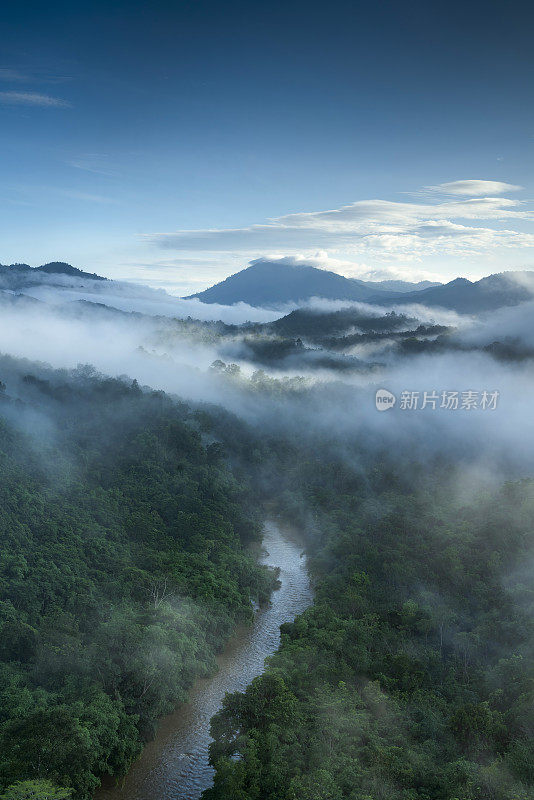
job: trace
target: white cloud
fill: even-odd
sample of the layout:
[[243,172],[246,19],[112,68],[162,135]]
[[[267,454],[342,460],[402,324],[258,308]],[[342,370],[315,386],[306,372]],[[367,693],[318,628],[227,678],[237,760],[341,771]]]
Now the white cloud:
[[424,187],[428,190],[453,195],[477,196],[501,194],[520,190],[524,187],[499,181],[492,181],[476,179],[462,180],[444,183],[432,186]]
[[[510,225],[518,221],[534,221],[534,214],[520,201],[506,197],[478,196],[483,187],[512,190],[518,187],[491,181],[475,181],[467,180],[440,185],[453,187],[449,194],[469,193],[474,196],[397,202],[377,199],[359,201],[337,208],[321,211],[293,213],[241,228],[186,230],[148,235],[148,239],[159,247],[187,251],[253,253],[327,250],[357,256],[408,261],[435,255],[469,256],[493,251],[497,248],[526,248],[534,246],[534,234],[513,229]],[[503,222],[508,224],[506,229],[502,229]]]
[[318,251],[314,253],[300,253],[288,256],[279,254],[268,254],[264,257],[251,260],[250,265],[265,262],[275,261],[290,266],[310,266],[339,273],[347,277],[367,281],[400,280],[409,282],[430,281],[441,281],[440,275],[420,269],[415,270],[410,267],[397,265],[393,268],[379,268],[366,264],[332,257],[325,251]]
[[331,210],[316,212],[302,212],[277,218],[271,223],[300,228],[312,226],[331,231],[346,232],[387,225],[395,226],[436,219],[442,220],[465,219],[478,220],[516,218],[533,218],[531,213],[524,211],[518,201],[509,198],[481,197],[473,199],[464,199],[432,203],[399,202],[379,200],[359,201]]
[[31,92],[4,91],[0,93],[0,103],[10,105],[20,105],[38,107],[72,108],[70,103],[62,99],[43,94]]

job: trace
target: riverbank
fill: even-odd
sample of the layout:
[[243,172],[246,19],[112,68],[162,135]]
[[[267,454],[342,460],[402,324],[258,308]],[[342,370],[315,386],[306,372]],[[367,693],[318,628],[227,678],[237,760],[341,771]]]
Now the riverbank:
[[291,534],[273,522],[266,522],[261,562],[269,566],[280,568],[280,587],[274,592],[270,605],[257,611],[253,625],[239,630],[218,658],[218,671],[213,677],[198,680],[191,689],[188,702],[160,722],[155,739],[146,746],[140,756],[117,786],[103,787],[96,793],[95,800],[196,800],[212,783],[213,771],[208,762],[208,750],[211,739],[209,729],[211,717],[220,709],[225,694],[243,690],[255,677],[263,672],[265,659],[277,650],[280,640],[280,625],[293,619],[312,603],[312,591],[301,546]]

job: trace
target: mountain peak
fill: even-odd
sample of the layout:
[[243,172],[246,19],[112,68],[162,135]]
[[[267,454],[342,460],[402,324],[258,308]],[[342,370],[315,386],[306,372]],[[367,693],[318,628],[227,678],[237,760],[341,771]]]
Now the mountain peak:
[[444,285],[451,287],[458,287],[472,285],[471,281],[467,279],[462,277],[459,277],[451,281]]
[[55,275],[57,284],[60,276],[67,276],[71,278],[96,281],[106,281],[107,279],[101,276],[83,271],[65,262],[50,262],[38,267],[32,267],[27,264],[19,263],[8,265],[0,265],[0,290],[19,291],[43,283],[53,284]]
[[261,259],[253,262],[249,266],[207,289],[191,296],[199,299],[203,302],[230,305],[241,302],[256,306],[277,308],[289,304],[300,304],[314,297],[320,297],[325,299],[367,302],[376,295],[386,298],[394,295],[391,289],[395,288],[397,293],[423,287],[418,284],[411,284],[400,281],[393,282],[394,286],[383,285],[383,282],[370,282],[355,278],[349,278],[334,272],[319,268],[306,263],[290,262],[286,259],[274,260]]
[[349,279],[341,275],[304,264],[291,264],[281,261],[270,261],[262,260],[254,263],[206,290],[192,296],[206,303],[217,303],[227,305],[243,302],[253,306],[274,307],[292,303],[301,303],[314,296],[330,299],[364,300],[371,294],[362,282]]
[[94,273],[85,272],[65,262],[61,262],[50,262],[35,268],[35,271],[50,274],[62,274],[77,277],[89,278],[95,280],[105,280],[107,279]]
[[315,297],[330,300],[376,304],[388,306],[415,303],[428,306],[445,308],[468,314],[492,310],[500,307],[516,305],[534,298],[534,273],[503,273],[492,275],[474,282],[460,276],[445,284],[430,285],[402,283],[402,287],[385,286],[380,282],[368,282],[348,277],[303,263],[299,264],[289,263],[285,260],[260,260],[206,290],[192,296],[204,302],[231,305],[241,302],[258,307],[282,308],[289,305],[301,305]]

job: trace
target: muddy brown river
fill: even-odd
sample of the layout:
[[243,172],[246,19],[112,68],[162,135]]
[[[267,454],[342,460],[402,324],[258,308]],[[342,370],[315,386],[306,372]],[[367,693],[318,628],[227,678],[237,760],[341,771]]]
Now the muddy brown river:
[[281,587],[273,593],[270,606],[257,611],[253,625],[237,634],[218,658],[219,670],[213,677],[197,681],[191,689],[188,703],[180,707],[177,711],[161,720],[155,740],[147,745],[124,779],[117,786],[102,788],[95,794],[95,800],[195,800],[212,784],[214,772],[208,762],[208,749],[210,741],[210,719],[220,709],[225,693],[243,690],[257,676],[263,672],[265,658],[274,653],[278,647],[280,639],[280,625],[293,619],[312,603],[312,591],[301,546],[275,524],[269,521],[265,526],[263,563],[280,568]]

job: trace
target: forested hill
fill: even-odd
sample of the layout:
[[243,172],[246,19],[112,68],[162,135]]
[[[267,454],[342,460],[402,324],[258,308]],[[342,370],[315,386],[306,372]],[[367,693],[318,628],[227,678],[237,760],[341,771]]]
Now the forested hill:
[[[204,444],[191,414],[161,393],[140,391],[138,384],[99,378],[83,368],[72,375],[33,369],[5,357],[0,365],[0,423],[0,790],[20,780],[48,781],[57,787],[74,788],[76,798],[88,798],[104,774],[124,772],[154,728],[156,719],[183,701],[191,681],[214,670],[214,657],[237,622],[251,619],[251,600],[266,601],[274,580],[248,551],[260,534],[245,489],[237,484],[221,460],[218,444]],[[68,796],[55,788],[49,797]]]
[[[531,800],[534,796],[534,570],[534,481],[526,480],[476,492],[462,462],[419,452],[384,452],[365,440],[299,426],[250,426],[214,406],[194,411],[159,392],[142,391],[136,382],[106,379],[83,367],[68,374],[0,357],[0,523],[0,799],[28,797],[1,791],[21,779],[53,787],[38,800],[61,800],[72,786],[76,800],[87,800],[103,775],[124,773],[161,715],[183,700],[190,682],[214,668],[214,656],[237,622],[251,618],[251,599],[267,599],[274,577],[256,564],[248,546],[259,541],[259,527],[252,511],[260,498],[269,501],[271,511],[307,534],[310,567],[316,590],[315,604],[292,624],[283,626],[282,647],[244,694],[231,695],[213,722],[215,782],[203,800]],[[278,393],[284,392],[284,382],[269,378]]]
[[40,281],[43,277],[50,276],[66,276],[71,278],[88,279],[96,281],[106,281],[107,279],[94,273],[89,273],[81,270],[65,262],[50,262],[38,267],[32,268],[29,264],[19,263],[8,265],[0,264],[0,286],[3,288],[17,288]]
[[361,459],[339,460],[316,449],[288,458],[284,474],[292,476],[279,496],[279,511],[310,532],[311,567],[316,583],[316,603],[293,623],[282,626],[282,645],[265,672],[242,694],[228,696],[223,709],[212,721],[211,761],[217,769],[214,787],[204,794],[205,800],[506,800],[531,800],[534,796],[534,590],[532,566],[534,547],[534,481],[528,480],[506,485],[499,491],[476,494],[468,501],[458,496],[459,475],[452,465],[389,465],[384,457],[361,471]]

